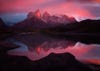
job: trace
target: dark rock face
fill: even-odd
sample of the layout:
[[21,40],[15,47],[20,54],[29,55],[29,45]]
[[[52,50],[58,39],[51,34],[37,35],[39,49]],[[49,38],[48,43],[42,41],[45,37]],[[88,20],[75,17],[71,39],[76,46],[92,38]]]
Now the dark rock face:
[[0,19],[0,40],[3,39],[7,38],[8,37],[9,37],[11,31],[9,29],[11,28],[7,26],[1,18]]
[[13,56],[9,56],[5,54],[2,58],[1,58],[1,57],[0,55],[1,60],[2,59],[1,64],[1,71],[92,71],[89,67],[84,64],[81,63],[76,60],[74,56],[69,53],[56,54],[52,53],[51,54],[46,57],[45,57],[42,59],[35,61],[29,61],[27,58],[23,57]]
[[16,24],[12,27],[11,27],[14,32],[32,32],[40,27],[40,26],[43,27],[45,26],[45,22],[44,22],[40,19],[36,17],[33,16],[33,17],[26,19],[23,21]]
[[88,20],[83,20],[83,21],[70,24],[63,25],[49,28],[47,29],[52,32],[57,32],[61,33],[62,32],[75,33],[100,33],[99,29],[100,31],[100,20],[90,20],[86,19]]
[[100,20],[94,20],[86,19],[88,20],[83,20],[83,21],[70,24],[62,25],[54,27],[44,29],[44,31],[47,35],[51,35],[52,37],[65,38],[75,39],[77,41],[85,42],[84,41],[88,42],[90,39],[93,44],[93,42],[96,43],[100,43],[99,41],[100,35]]
[[4,23],[2,19],[0,17],[0,27],[4,26]]
[[5,31],[3,30],[7,27],[6,26],[3,20],[0,18],[0,31]]
[[7,41],[2,41],[4,40],[0,41],[0,51],[3,47],[3,51],[5,48],[6,50],[15,48],[19,47],[19,46]]

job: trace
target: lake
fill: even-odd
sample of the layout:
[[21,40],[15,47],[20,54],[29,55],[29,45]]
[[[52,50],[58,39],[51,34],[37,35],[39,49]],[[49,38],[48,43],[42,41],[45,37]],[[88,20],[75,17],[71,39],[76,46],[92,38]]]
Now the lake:
[[84,39],[85,40],[74,39],[70,39],[66,37],[62,38],[58,37],[49,36],[45,34],[41,33],[36,33],[30,34],[26,33],[22,33],[11,37],[12,38],[6,39],[9,41],[20,46],[19,48],[13,49],[8,51],[7,53],[10,55],[24,56],[33,61],[38,60],[44,57],[53,52],[56,53],[63,53],[68,52],[74,55],[76,58],[77,59],[81,61],[86,61],[98,64],[100,64],[100,44],[95,42],[95,43],[90,40],[86,39],[88,40]]

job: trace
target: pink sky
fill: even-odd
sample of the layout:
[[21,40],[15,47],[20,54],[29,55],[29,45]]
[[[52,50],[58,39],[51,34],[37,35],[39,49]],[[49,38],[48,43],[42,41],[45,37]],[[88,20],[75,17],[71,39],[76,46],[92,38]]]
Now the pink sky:
[[43,11],[47,11],[52,14],[68,14],[66,15],[82,18],[89,18],[100,17],[100,0],[0,0],[0,14],[13,13],[27,13],[31,11],[35,11],[36,9],[40,9],[43,13]]

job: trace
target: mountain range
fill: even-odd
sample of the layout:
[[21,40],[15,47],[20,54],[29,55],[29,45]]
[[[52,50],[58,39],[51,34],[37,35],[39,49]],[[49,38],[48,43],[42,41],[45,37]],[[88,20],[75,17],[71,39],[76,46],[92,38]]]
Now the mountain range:
[[56,32],[60,33],[62,32],[63,33],[67,32],[70,33],[96,33],[100,34],[100,20],[94,20],[89,19],[85,20],[82,21],[78,22],[77,22],[73,24],[74,23],[70,24],[62,25],[49,28],[45,29],[45,30],[53,32],[54,32],[58,33]]
[[40,19],[46,23],[49,24],[56,24],[54,25],[58,24],[56,25],[61,24],[67,24],[71,23],[76,22],[75,18],[73,17],[69,17],[66,15],[50,15],[46,10],[42,15],[41,13],[39,9],[34,12],[29,12],[27,16],[27,18],[32,18],[34,16]]
[[18,31],[19,29],[19,31],[23,30],[24,31],[33,31],[34,28],[35,30],[38,29],[48,28],[60,25],[64,24],[68,24],[76,22],[78,22],[74,19],[76,18],[66,16],[66,15],[57,16],[53,15],[51,16],[48,12],[44,12],[42,16],[39,10],[38,10],[34,12],[29,12],[29,14],[28,14],[26,19],[14,25],[12,28],[13,29]]
[[69,17],[65,15],[56,15],[58,16],[54,15],[50,15],[48,12],[44,12],[42,15],[40,12],[40,10],[38,10],[34,12],[29,12],[26,19],[18,23],[17,23],[14,25],[10,27],[7,27],[3,21],[4,20],[0,19],[0,32],[1,30],[5,31],[4,30],[15,33],[28,32],[43,32],[52,34],[56,34],[57,32],[57,36],[59,34],[64,34],[64,36],[66,32],[68,34],[71,33],[69,34],[76,33],[74,34],[85,33],[100,34],[100,20],[94,20],[88,19],[81,21],[80,22],[76,21],[74,17]]

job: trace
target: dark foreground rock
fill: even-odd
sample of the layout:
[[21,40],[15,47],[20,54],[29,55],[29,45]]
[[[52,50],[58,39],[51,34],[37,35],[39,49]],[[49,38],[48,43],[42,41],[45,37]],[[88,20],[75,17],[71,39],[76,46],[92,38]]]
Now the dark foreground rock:
[[13,32],[9,29],[11,29],[11,27],[7,26],[4,21],[0,18],[0,40],[3,40],[11,36]]
[[76,60],[74,56],[69,53],[56,54],[52,53],[49,55],[48,56],[36,61],[31,61],[24,57],[12,56],[6,55],[8,54],[3,54],[3,55],[2,59],[0,54],[0,60],[1,58],[0,63],[1,68],[0,71],[92,71],[92,69],[87,66],[88,65],[83,64]]
[[10,42],[2,40],[2,42],[0,39],[0,48],[3,52],[4,48],[6,50],[15,48],[19,47],[19,46]]

